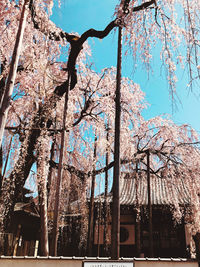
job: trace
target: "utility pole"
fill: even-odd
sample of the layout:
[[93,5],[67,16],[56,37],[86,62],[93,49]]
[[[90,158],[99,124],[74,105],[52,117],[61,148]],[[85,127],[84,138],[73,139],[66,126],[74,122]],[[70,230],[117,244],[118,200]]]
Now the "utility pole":
[[29,0],[24,0],[24,2],[23,6],[19,23],[18,31],[16,37],[16,39],[12,56],[12,59],[10,64],[10,68],[7,81],[5,90],[0,110],[0,146],[1,148],[3,136],[7,118],[9,108],[15,82],[15,81],[17,70],[18,63],[21,50],[23,37],[26,23],[26,20],[28,12],[28,8]]

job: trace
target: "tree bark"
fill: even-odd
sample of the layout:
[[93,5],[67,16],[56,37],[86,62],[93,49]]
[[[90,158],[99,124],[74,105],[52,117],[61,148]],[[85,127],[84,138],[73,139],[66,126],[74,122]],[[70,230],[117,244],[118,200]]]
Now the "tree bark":
[[1,65],[1,73],[0,88],[0,107],[1,107],[2,102],[5,89],[6,79],[7,74],[6,76],[5,73],[4,74],[6,64],[5,61],[6,63],[6,59]]
[[200,263],[200,233],[198,232],[197,231],[196,235],[193,236],[193,237],[195,244],[196,254],[196,258]]
[[12,60],[10,65],[10,69],[8,77],[4,94],[0,111],[0,146],[1,148],[3,136],[7,118],[10,102],[14,87],[17,70],[18,63],[21,49],[24,32],[26,22],[26,18],[28,13],[28,6],[29,0],[25,0],[24,3],[22,10],[19,26],[16,38],[16,40],[12,57]]
[[58,101],[60,101],[62,97],[65,92],[68,85],[68,80],[67,80],[55,88],[54,92],[46,102],[40,106],[37,112],[33,114],[33,118],[30,124],[29,130],[26,131],[25,137],[21,145],[19,157],[12,172],[9,177],[9,179],[4,179],[5,181],[2,185],[0,196],[0,214],[1,212],[0,221],[0,228],[1,232],[6,231],[9,227],[10,220],[16,201],[20,201],[22,197],[22,190],[33,164],[35,161],[34,150],[39,137],[40,137],[42,129],[47,126],[47,121],[49,117],[51,117],[52,110],[54,110]]
[[[51,187],[52,177],[53,171],[53,167],[50,163],[49,169],[47,183],[47,199],[48,201]],[[53,150],[55,150],[56,138],[54,138],[51,146],[50,155],[50,161],[51,163],[54,159],[54,155],[55,151]]]
[[48,160],[50,149],[50,144],[47,143],[48,138],[46,130],[42,131],[40,140],[38,144],[37,145],[38,158],[37,165],[37,170],[38,192],[39,197],[40,219],[40,224],[41,228],[40,237],[40,248],[41,256],[49,256],[48,232],[48,223],[47,202],[47,187],[48,165]]
[[1,190],[1,189],[3,181],[2,169],[3,167],[3,154],[2,147],[0,147],[0,192]]
[[[12,142],[13,136],[11,136],[9,145],[7,153],[6,160],[4,166],[3,174],[2,175],[2,183],[6,172],[8,161],[10,153]],[[2,170],[2,167],[1,165],[1,169]],[[3,172],[1,171],[1,174]],[[2,151],[1,152],[2,154]]]
[[117,75],[116,94],[115,103],[116,101],[115,108],[115,129],[114,152],[114,163],[113,186],[113,192],[112,215],[112,220],[111,243],[111,258],[114,259],[119,259],[120,251],[120,205],[119,194],[120,172],[120,129],[121,107],[120,99],[121,93],[120,94],[121,81],[121,71],[122,49],[122,29],[123,28],[119,27],[118,38],[118,48],[117,71]]
[[9,229],[10,221],[14,207],[15,203],[18,201],[22,201],[23,197],[23,187],[25,183],[26,178],[27,178],[33,163],[35,160],[33,156],[33,150],[31,154],[28,148],[32,147],[32,143],[30,141],[31,134],[30,136],[28,133],[24,141],[21,146],[20,151],[19,157],[12,172],[9,177],[9,179],[4,179],[2,185],[0,197],[0,209],[1,213],[0,222],[0,228],[2,232],[3,232]]

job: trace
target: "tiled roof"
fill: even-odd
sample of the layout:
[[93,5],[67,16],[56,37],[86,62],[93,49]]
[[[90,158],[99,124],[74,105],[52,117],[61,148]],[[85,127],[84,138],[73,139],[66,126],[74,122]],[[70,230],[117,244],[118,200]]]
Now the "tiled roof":
[[[151,201],[152,205],[173,205],[176,198],[180,205],[185,205],[190,203],[190,198],[189,191],[186,186],[183,180],[177,179],[176,183],[172,182],[172,180],[164,178],[160,178],[152,176],[150,181],[151,195]],[[140,205],[147,205],[148,203],[147,177],[141,177],[136,180],[135,176],[130,176],[130,174],[123,174],[120,180],[120,205],[136,205],[137,203]],[[110,193],[108,197],[108,202],[112,202],[112,193]],[[105,196],[101,195],[102,202]],[[99,196],[97,196],[96,201],[99,201]]]
[[[178,199],[178,203],[182,205],[190,203],[190,197],[187,189],[185,185],[183,180],[177,179],[176,185],[169,179],[164,178],[160,178],[153,176],[155,177],[151,177],[150,183],[151,193],[151,203],[154,205],[168,205],[173,204],[174,199]],[[122,176],[121,180],[120,191],[120,205],[136,205],[137,201],[141,205],[147,205],[148,203],[147,177],[141,177],[136,180],[136,178],[132,177],[128,174]]]
[[14,207],[14,211],[17,212],[22,211],[27,214],[37,217],[39,217],[39,212],[34,202],[33,201],[31,202],[26,203],[22,202],[17,202]]

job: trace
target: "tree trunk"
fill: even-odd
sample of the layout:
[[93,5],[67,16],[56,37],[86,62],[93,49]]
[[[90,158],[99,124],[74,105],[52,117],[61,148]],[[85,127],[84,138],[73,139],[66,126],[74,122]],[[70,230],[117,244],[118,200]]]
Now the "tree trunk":
[[[12,142],[13,136],[11,136],[9,145],[6,158],[5,165],[4,163],[4,168],[2,176],[2,183],[6,172],[8,161],[10,153]],[[2,167],[1,165],[1,169],[2,171]]]
[[71,78],[69,74],[68,73],[67,89],[66,87],[65,101],[63,115],[63,127],[61,135],[60,155],[59,160],[58,171],[58,175],[56,185],[55,202],[54,209],[53,224],[51,250],[51,255],[53,256],[57,256],[57,244],[58,238],[59,224],[58,226],[59,220],[59,204],[61,189],[62,178],[63,172],[63,160],[65,149],[64,151],[65,146],[65,142],[66,124],[66,120],[68,104],[69,88]]
[[[47,201],[49,198],[50,192],[52,179],[53,169],[52,165],[50,164],[49,169],[47,183]],[[50,157],[50,163],[54,160],[54,151],[55,153],[54,149],[55,151],[56,138],[54,138],[51,146]]]
[[21,49],[24,32],[26,22],[26,18],[28,13],[28,6],[29,0],[25,0],[24,3],[22,10],[19,26],[16,38],[16,40],[12,57],[12,60],[10,65],[10,69],[8,77],[4,94],[0,111],[0,146],[1,148],[3,136],[7,118],[10,102],[14,87],[17,70],[18,63]]
[[115,111],[115,130],[114,153],[114,163],[113,186],[113,193],[112,216],[112,222],[111,243],[111,258],[114,259],[119,259],[120,251],[119,252],[120,244],[120,207],[119,192],[120,170],[120,127],[121,107],[120,100],[121,74],[121,70],[122,48],[122,29],[123,28],[119,27],[118,38],[118,48],[117,71],[117,76],[116,93],[116,97],[115,102],[116,100]]
[[3,154],[2,147],[0,147],[0,189],[1,191],[3,180],[2,170],[3,166]]
[[40,195],[39,200],[40,219],[40,225],[41,229],[40,236],[40,251],[41,256],[48,256],[49,254],[48,234],[48,222],[47,203],[47,198],[46,194],[47,194],[46,186],[46,182],[44,181],[43,180],[42,184],[38,185],[38,194]]
[[40,219],[40,225],[41,229],[40,236],[40,251],[41,256],[49,256],[49,252],[48,235],[48,221],[47,202],[47,188],[46,190],[47,185],[46,180],[43,180],[38,186],[39,201]]
[[9,228],[10,217],[11,218],[15,202],[20,200],[23,187],[29,174],[33,164],[35,162],[35,158],[33,153],[37,142],[39,137],[40,137],[42,128],[44,128],[47,121],[51,116],[52,110],[54,110],[58,101],[60,101],[65,91],[68,86],[68,80],[67,80],[55,88],[53,95],[49,97],[43,105],[39,107],[38,111],[33,115],[33,119],[29,124],[29,130],[26,131],[25,138],[21,145],[19,157],[12,172],[9,177],[9,179],[4,179],[5,182],[2,185],[0,196],[0,231],[3,232]]
[[50,144],[48,144],[48,138],[47,131],[43,130],[45,131],[42,131],[40,140],[37,145],[37,152],[38,156],[37,166],[37,170],[38,192],[39,197],[40,219],[40,227],[41,225],[40,242],[41,256],[49,256],[48,232],[48,223],[47,202],[47,187],[48,165],[48,161],[50,150]]
[[10,221],[14,207],[14,206],[17,201],[22,201],[23,197],[22,193],[26,178],[27,178],[33,163],[35,161],[33,156],[33,152],[29,153],[29,149],[32,145],[32,142],[30,140],[31,134],[30,136],[28,132],[26,137],[24,141],[21,146],[20,151],[19,157],[15,165],[14,169],[10,175],[8,179],[4,179],[2,185],[0,197],[0,210],[1,214],[0,221],[0,228],[1,232],[4,232],[9,229]]
[[0,88],[0,109],[1,107],[2,102],[5,89],[6,80],[6,76],[4,72],[6,64],[6,59],[1,65],[1,73]]
[[197,234],[193,236],[194,242],[195,242],[196,254],[196,258],[199,262],[200,260],[200,233],[195,233]]
[[[94,227],[94,199],[95,181],[95,175],[96,174],[92,175],[92,179],[91,192],[89,208],[89,216],[88,233],[88,239],[87,244],[88,256],[92,256],[92,250],[94,242],[93,238],[94,236],[94,231],[93,233]],[[94,148],[94,162],[93,169],[95,172],[96,168],[96,146],[97,138],[95,133]]]

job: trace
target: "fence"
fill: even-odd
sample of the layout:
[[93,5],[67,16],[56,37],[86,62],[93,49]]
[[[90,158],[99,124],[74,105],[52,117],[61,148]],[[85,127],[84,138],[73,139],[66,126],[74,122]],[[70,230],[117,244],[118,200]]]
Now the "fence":
[[71,267],[124,267],[128,266],[139,267],[197,267],[199,266],[197,261],[188,260],[184,259],[163,259],[157,258],[159,259],[140,258],[126,259],[122,259],[118,261],[111,261],[107,259],[99,258],[97,261],[97,258],[78,258],[72,257],[70,258],[60,257],[10,257],[0,256],[0,267],[31,267]]
[[11,233],[0,233],[0,255],[11,256],[25,256],[23,255],[30,256],[37,256],[38,248],[39,241],[35,240],[25,240],[21,237],[23,236],[17,236]]

